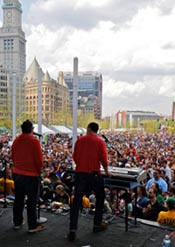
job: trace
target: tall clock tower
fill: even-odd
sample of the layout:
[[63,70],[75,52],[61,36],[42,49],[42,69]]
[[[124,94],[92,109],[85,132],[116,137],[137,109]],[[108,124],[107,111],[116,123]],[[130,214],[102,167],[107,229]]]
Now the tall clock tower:
[[[15,75],[16,88],[17,96],[17,101],[20,107],[24,107],[25,103],[24,102],[25,98],[24,93],[24,87],[23,76],[26,70],[26,45],[25,34],[22,29],[22,12],[21,3],[17,0],[3,0],[2,11],[3,9],[3,25],[0,29],[0,67],[5,69],[8,71],[10,80],[9,81],[8,95],[12,95],[12,89],[14,81],[14,73]],[[19,110],[23,111],[24,109]]]
[[4,4],[2,8],[3,8],[3,26],[6,27],[21,27],[22,25],[21,20],[21,16],[22,12],[21,5],[18,0],[4,0]]

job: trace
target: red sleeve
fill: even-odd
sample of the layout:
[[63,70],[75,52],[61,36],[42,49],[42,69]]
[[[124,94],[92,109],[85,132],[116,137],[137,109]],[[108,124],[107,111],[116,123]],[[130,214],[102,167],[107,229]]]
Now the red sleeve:
[[100,140],[101,142],[101,143],[100,158],[101,162],[104,167],[107,167],[108,163],[107,162],[107,152],[106,145],[104,141]]
[[34,156],[35,164],[37,165],[37,169],[40,174],[42,172],[43,164],[43,158],[41,146],[40,142],[37,138],[35,141],[35,146],[34,151],[35,149]]

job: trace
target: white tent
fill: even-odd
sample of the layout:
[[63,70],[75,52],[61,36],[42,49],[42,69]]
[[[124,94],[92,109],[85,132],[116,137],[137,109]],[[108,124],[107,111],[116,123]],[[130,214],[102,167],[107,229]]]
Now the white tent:
[[[42,125],[42,134],[55,134],[55,132],[49,128],[45,127],[47,126]],[[38,133],[38,124],[33,124],[34,128],[34,132]]]
[[[78,135],[83,134],[83,133],[82,129],[78,128],[77,129],[77,133]],[[73,127],[71,126],[69,126],[69,128],[72,132],[73,131]]]
[[87,131],[87,129],[83,128],[79,128],[82,130],[82,134],[85,134]]
[[83,133],[82,129],[78,128],[77,129],[77,133],[79,134],[83,134]]
[[65,134],[72,135],[72,130],[71,130],[65,126],[57,125],[51,125],[50,128],[52,130],[57,134],[57,133],[61,134]]

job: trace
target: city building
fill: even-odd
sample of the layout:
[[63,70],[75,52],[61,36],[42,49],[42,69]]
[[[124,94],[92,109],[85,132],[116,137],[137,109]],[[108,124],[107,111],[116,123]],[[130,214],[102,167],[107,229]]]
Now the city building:
[[3,119],[8,118],[8,111],[9,113],[8,104],[8,97],[9,93],[8,95],[9,83],[9,71],[5,69],[1,68],[0,69],[0,118]]
[[26,72],[23,79],[25,83],[26,107],[26,115],[35,122],[37,122],[38,116],[38,98],[39,82],[41,82],[42,102],[42,122],[48,126],[49,125],[57,123],[57,119],[62,115],[66,116],[70,111],[70,99],[69,90],[63,78],[63,74],[59,72],[58,81],[51,78],[48,72],[44,73],[35,57],[34,60]]
[[140,127],[140,122],[144,120],[158,120],[163,118],[164,117],[154,112],[148,111],[133,111],[127,110],[129,111],[118,111],[116,114],[116,123],[117,127],[121,127],[124,128],[126,127],[126,123],[129,123],[130,127]]
[[[93,113],[96,119],[101,119],[102,115],[102,75],[97,72],[79,72],[78,75],[78,110],[84,114]],[[73,89],[74,91],[73,84],[73,73],[71,72],[64,72],[63,77],[65,81],[68,86],[70,93],[70,98],[71,106],[72,108],[73,96]]]
[[[7,85],[8,89],[3,94],[8,93],[9,98],[8,105],[11,106],[11,112],[12,110],[12,96],[13,86],[15,82],[16,92],[17,111],[18,117],[25,111],[25,106],[24,83],[22,79],[26,70],[26,44],[25,35],[22,29],[22,10],[20,2],[17,0],[4,0],[2,5],[3,13],[3,24],[0,30],[0,62],[1,74],[7,74],[8,81]],[[2,75],[1,82],[2,85],[4,82],[4,75]],[[2,105],[2,99],[0,99],[1,103]]]

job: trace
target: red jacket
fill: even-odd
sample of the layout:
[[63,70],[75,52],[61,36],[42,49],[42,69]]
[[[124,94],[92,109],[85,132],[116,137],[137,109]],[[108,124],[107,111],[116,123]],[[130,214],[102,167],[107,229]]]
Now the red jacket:
[[11,151],[12,159],[14,164],[13,173],[29,176],[40,176],[41,174],[42,169],[43,165],[43,159],[41,147],[40,142],[37,138],[30,134],[25,134],[23,133],[17,137],[14,141],[12,145]]
[[76,172],[89,172],[96,171],[100,174],[100,164],[101,164],[105,167],[107,167],[107,156],[106,145],[104,141],[95,134],[85,134],[87,135],[81,137],[76,141],[74,149],[73,158],[75,162],[76,166]]

